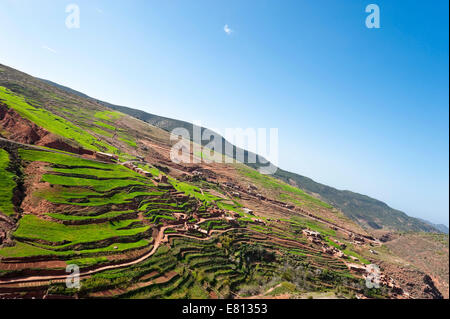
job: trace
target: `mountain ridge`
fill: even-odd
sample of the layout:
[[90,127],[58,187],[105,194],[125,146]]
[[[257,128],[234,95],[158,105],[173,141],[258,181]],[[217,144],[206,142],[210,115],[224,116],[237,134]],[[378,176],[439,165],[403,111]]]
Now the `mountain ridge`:
[[421,218],[417,218],[420,220],[421,220],[426,223],[430,225],[440,231],[440,232],[448,235],[449,233],[449,229],[447,225],[443,224],[437,224],[426,220]]

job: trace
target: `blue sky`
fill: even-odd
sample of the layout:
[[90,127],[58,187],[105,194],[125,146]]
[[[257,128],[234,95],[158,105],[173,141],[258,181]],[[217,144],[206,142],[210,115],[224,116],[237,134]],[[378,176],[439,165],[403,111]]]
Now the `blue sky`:
[[[0,0],[0,62],[33,75],[54,81],[106,101],[137,108],[156,114],[189,121],[200,121],[205,126],[218,129],[230,127],[279,128],[279,166],[340,189],[347,189],[372,196],[412,215],[448,225],[449,211],[449,83],[448,1],[298,1],[233,0],[223,1],[120,1]],[[365,28],[365,7],[372,2],[378,4],[381,12],[381,29]],[[67,29],[65,8],[70,2],[80,5],[81,29]],[[233,31],[228,35],[224,30],[225,24]]]

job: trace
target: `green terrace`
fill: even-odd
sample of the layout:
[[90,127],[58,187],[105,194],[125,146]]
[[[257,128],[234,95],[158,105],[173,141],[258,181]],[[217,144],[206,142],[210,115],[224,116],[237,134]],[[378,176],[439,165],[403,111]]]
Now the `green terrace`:
[[138,167],[145,170],[146,171],[150,172],[152,175],[153,176],[158,177],[162,172],[158,169],[153,166],[151,166],[147,164],[138,163]]
[[[278,244],[258,237],[244,229],[230,231],[226,236],[216,236],[210,239],[201,241],[190,238],[178,237],[170,238],[170,246],[160,246],[155,254],[141,263],[125,268],[110,270],[95,274],[84,280],[78,295],[88,297],[155,298],[210,298],[212,294],[220,298],[232,297],[232,292],[239,292],[244,295],[250,290],[273,287],[288,280],[300,269],[304,269],[301,276],[311,290],[326,291],[332,282],[340,283],[345,279],[354,280],[342,262],[313,250],[296,248]],[[60,284],[55,284],[51,288],[52,293],[69,294],[72,292]],[[100,258],[89,259],[83,261],[89,264],[106,262]],[[301,287],[297,284],[290,284],[290,291],[301,293]],[[282,256],[275,260],[276,252],[280,252]],[[173,233],[174,229],[168,229],[166,233]],[[274,294],[283,293],[277,289]],[[286,269],[287,265],[294,270]],[[328,281],[327,285],[321,284]]]
[[[217,239],[201,242],[187,238],[176,238],[171,241],[171,247],[161,246],[153,256],[142,262],[125,269],[117,269],[95,274],[83,282],[80,294],[93,297],[102,297],[101,291],[110,292],[104,296],[113,296],[125,298],[208,298],[211,290],[222,296],[229,296],[229,286],[238,284],[245,278],[234,263],[229,261],[225,251],[217,247]],[[59,293],[67,291],[63,285],[56,285],[52,288]]]
[[[144,225],[141,221],[134,219],[129,219],[92,224],[72,225],[67,225],[41,218],[34,215],[24,215],[20,220],[17,228],[12,235],[16,246],[0,248],[0,256],[7,258],[58,256],[58,258],[65,260],[76,258],[84,260],[79,266],[91,266],[98,263],[107,261],[105,256],[142,248],[150,247],[152,240],[149,226]],[[76,218],[76,216],[52,215],[52,217],[67,218]]]
[[221,220],[212,220],[201,223],[200,226],[201,228],[209,231],[210,230],[223,230],[231,228],[231,226],[228,222]]
[[212,195],[205,191],[202,192],[199,187],[196,186],[185,182],[179,182],[172,178],[169,179],[170,182],[177,191],[184,192],[187,196],[192,196],[202,201],[207,202],[211,202],[221,200],[221,198],[216,196]]
[[298,216],[294,216],[289,221],[291,230],[297,233],[301,233],[301,230],[307,228],[311,230],[319,232],[329,246],[333,246],[339,249],[341,249],[344,254],[358,258],[362,263],[366,264],[370,264],[370,262],[357,253],[354,249],[354,245],[342,238],[339,238],[339,240],[347,245],[347,248],[342,250],[339,245],[329,238],[337,238],[336,231],[324,225],[308,219]]
[[160,192],[131,192],[129,193],[116,191],[105,193],[100,193],[87,190],[86,188],[74,187],[69,188],[65,187],[54,186],[49,190],[39,190],[34,193],[34,196],[48,200],[50,202],[57,204],[64,204],[68,205],[98,207],[108,205],[114,205],[132,203],[132,200],[140,196],[157,196]]
[[1,212],[8,216],[15,213],[14,207],[12,201],[13,195],[13,191],[16,186],[16,182],[15,181],[16,175],[9,171],[8,167],[10,163],[9,156],[8,152],[0,148],[0,212]]
[[97,151],[105,151],[111,153],[118,153],[118,150],[114,147],[96,138],[81,128],[61,117],[54,114],[46,109],[34,107],[22,96],[14,93],[8,89],[0,85],[0,98],[8,107],[13,109],[23,117],[51,132],[66,139],[77,143],[87,149]]
[[83,222],[85,221],[94,222],[97,220],[111,220],[124,219],[128,219],[132,218],[137,215],[135,211],[131,210],[126,211],[113,211],[105,213],[84,216],[76,215],[71,214],[71,215],[59,213],[48,213],[47,215],[51,217],[51,218],[55,220],[62,221],[63,223],[68,222],[68,223],[73,222]]
[[[45,187],[35,191],[32,196],[45,199],[52,203],[74,208],[61,211],[49,212],[39,216],[26,214],[19,220],[17,229],[11,234],[16,246],[0,248],[0,256],[8,258],[17,258],[43,256],[57,256],[65,260],[70,259],[79,261],[82,266],[94,265],[107,262],[105,258],[109,255],[149,246],[151,242],[151,226],[138,219],[138,208],[142,200],[149,200],[148,210],[152,209],[152,201],[159,200],[164,203],[161,197],[168,191],[158,189],[150,180],[121,165],[103,163],[59,152],[19,149],[18,153],[25,167],[32,162],[42,162],[47,164],[41,180],[49,183],[50,187]],[[0,155],[6,159],[0,163],[6,166],[8,154],[2,150]],[[1,174],[12,178],[2,167]]]
[[150,180],[127,168],[121,165],[101,163],[78,157],[59,153],[20,149],[19,153],[22,159],[26,161],[48,162],[47,173],[42,176],[42,181],[47,182],[52,185],[52,189],[45,189],[37,191],[35,195],[57,204],[64,204],[80,206],[99,206],[117,204],[126,204],[137,198],[158,198],[167,191],[157,189]]
[[100,224],[72,225],[68,226],[63,224],[42,219],[34,215],[24,215],[20,220],[18,229],[13,234],[14,238],[21,240],[43,242],[47,245],[51,245],[56,248],[71,246],[82,243],[94,242],[116,237],[132,236],[137,234],[141,234],[148,230],[150,226],[145,226],[138,220],[124,220],[113,222],[108,222]]
[[80,187],[85,187],[94,190],[98,192],[103,192],[112,190],[118,188],[123,188],[131,186],[145,186],[146,183],[139,181],[131,179],[101,179],[103,180],[85,178],[51,174],[46,174],[42,176],[42,181],[47,182],[54,185],[71,186]]
[[282,201],[286,200],[298,206],[305,206],[313,208],[316,207],[332,208],[332,206],[308,194],[302,190],[296,187],[292,186],[277,179],[271,176],[264,175],[253,169],[241,164],[236,164],[236,168],[241,175],[246,177],[250,179],[255,185],[263,188],[267,190],[272,190],[277,197],[277,199]]
[[189,208],[189,202],[177,203],[174,199],[170,198],[165,199],[161,198],[156,198],[154,199],[146,199],[142,201],[139,210],[142,211],[148,212],[152,210],[158,210],[177,211],[181,212]]
[[151,240],[143,239],[135,242],[125,243],[118,242],[101,248],[74,250],[52,250],[52,247],[46,248],[33,244],[17,241],[14,246],[1,248],[0,251],[0,256],[6,258],[42,257],[55,256],[62,259],[73,258],[79,256],[84,256],[107,255],[114,253],[123,252],[135,249],[149,247]]
[[125,115],[121,113],[116,111],[99,111],[94,114],[95,118],[108,122],[113,122],[116,120],[120,119],[120,118]]
[[106,124],[104,118],[103,121],[95,121],[90,125],[83,125],[83,129],[84,128],[88,130],[97,135],[110,138],[114,137],[132,147],[136,148],[137,146],[135,139],[124,131],[125,130],[117,128],[111,124]]
[[95,161],[76,156],[69,155],[69,153],[65,154],[58,152],[43,151],[37,150],[20,149],[19,152],[20,157],[25,161],[34,162],[32,161],[51,163],[51,164],[85,168],[98,169],[102,169],[108,171],[113,170],[116,165],[108,164]]

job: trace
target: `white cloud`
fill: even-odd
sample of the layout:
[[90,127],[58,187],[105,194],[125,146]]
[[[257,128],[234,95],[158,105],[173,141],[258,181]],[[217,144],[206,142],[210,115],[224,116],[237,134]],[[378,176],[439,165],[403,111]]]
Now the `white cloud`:
[[52,48],[51,48],[46,45],[42,45],[42,49],[44,49],[52,53],[56,54],[58,52]]
[[229,24],[226,24],[223,29],[224,29],[224,32],[228,35],[229,35],[234,31],[227,25]]

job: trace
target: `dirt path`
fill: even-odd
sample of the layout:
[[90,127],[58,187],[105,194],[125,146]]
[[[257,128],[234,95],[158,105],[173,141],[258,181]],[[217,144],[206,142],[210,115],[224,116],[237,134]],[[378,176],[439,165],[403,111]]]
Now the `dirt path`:
[[[209,240],[212,238],[211,236],[203,238],[201,238],[189,235],[178,233],[170,233],[172,234],[168,234],[168,236],[173,237],[184,237],[198,240],[203,241]],[[228,228],[230,229],[222,230],[212,230],[211,229],[210,234],[214,233],[218,233],[221,234],[233,230],[240,229],[238,228]]]
[[[171,226],[166,226],[161,228],[155,240],[154,245],[150,252],[133,261],[121,264],[111,265],[102,267],[81,273],[80,272],[80,277],[84,277],[90,275],[100,272],[108,270],[126,267],[134,265],[141,262],[145,260],[151,256],[156,252],[164,238],[164,230]],[[6,280],[0,280],[0,285],[4,284],[17,283],[30,282],[37,281],[66,279],[70,275],[45,276],[34,276],[26,277],[18,279]]]
[[[169,228],[179,227],[181,226],[177,226],[170,225],[161,227],[156,238],[155,237],[154,245],[150,252],[133,261],[120,264],[105,266],[95,269],[80,273],[80,278],[82,278],[97,273],[108,270],[121,268],[131,266],[139,263],[145,260],[150,257],[156,252],[160,245],[160,244],[168,241],[168,235],[174,236],[175,235],[177,236],[191,238],[199,240],[207,240],[211,239],[211,236],[204,238],[199,238],[183,234],[164,234],[164,231]],[[68,273],[67,275],[45,276],[33,276],[21,278],[20,279],[2,280],[0,278],[0,286],[9,284],[18,283],[31,283],[39,281],[41,282],[44,281],[65,280],[69,275]],[[233,230],[234,228],[224,230],[213,230],[209,233],[222,233]]]
[[[267,298],[268,293],[269,294],[275,289],[279,287],[281,287],[282,284],[281,283],[277,285],[271,288],[270,288],[265,292],[260,294],[247,297],[243,297],[235,293],[236,299],[262,299]],[[275,299],[275,297],[270,298],[273,299]]]

